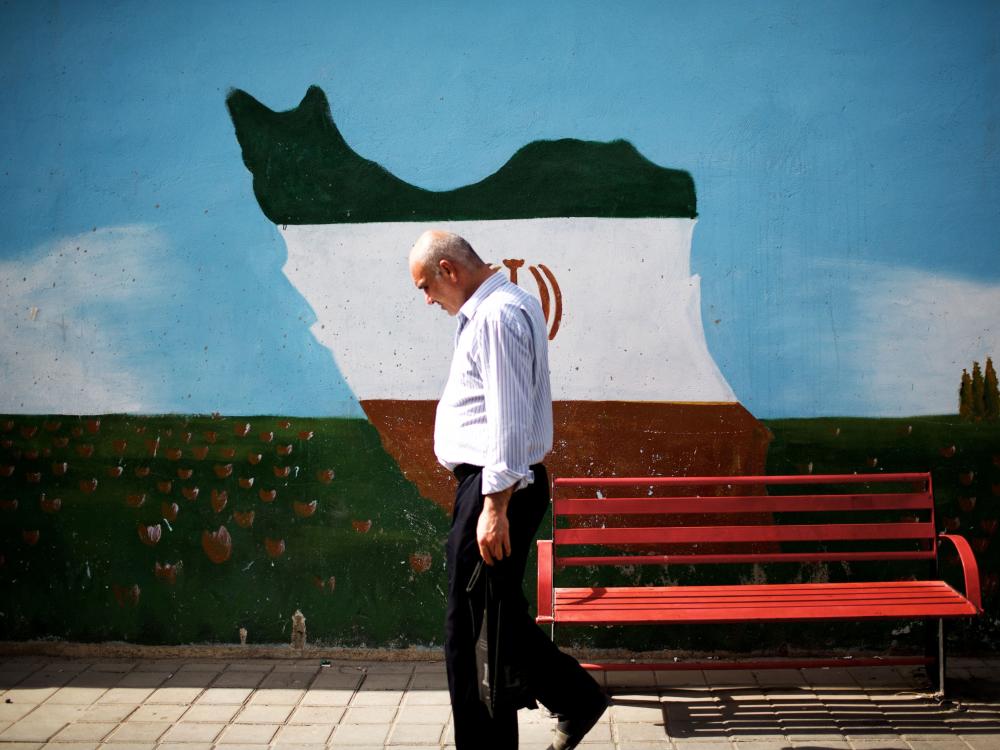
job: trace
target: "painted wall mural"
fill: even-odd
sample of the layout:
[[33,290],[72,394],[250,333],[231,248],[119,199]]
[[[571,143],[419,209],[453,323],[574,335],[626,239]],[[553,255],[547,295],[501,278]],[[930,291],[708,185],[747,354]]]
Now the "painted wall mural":
[[[434,225],[460,232],[505,275],[540,298],[549,328],[556,424],[553,474],[690,474],[933,471],[939,524],[970,539],[982,569],[988,616],[952,634],[967,651],[1000,645],[1000,428],[995,370],[1000,312],[1000,149],[996,148],[999,7],[987,0],[952,9],[932,3],[705,3],[690,7],[562,2],[474,9],[458,2],[419,10],[387,0],[357,7],[308,1],[292,9],[248,6],[235,21],[230,10],[182,2],[158,8],[13,5],[0,10],[6,116],[0,130],[3,235],[0,246],[0,640],[43,637],[152,643],[231,642],[288,642],[296,609],[308,617],[309,640],[341,645],[407,646],[440,644],[444,575],[442,555],[453,486],[431,451],[433,410],[448,367],[453,320],[424,307],[407,274],[405,254],[421,230]],[[797,642],[798,631],[701,629],[673,633],[584,630],[571,636],[581,644],[693,649],[779,647]],[[838,626],[812,632],[810,641],[851,650],[886,637]],[[706,573],[649,568],[620,575],[664,583]],[[851,572],[820,565],[805,576],[842,577]]]

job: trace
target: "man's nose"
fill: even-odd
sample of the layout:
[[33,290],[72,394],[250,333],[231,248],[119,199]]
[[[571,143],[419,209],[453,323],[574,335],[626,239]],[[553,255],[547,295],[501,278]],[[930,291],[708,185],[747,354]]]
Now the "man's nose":
[[425,304],[430,305],[434,303],[434,299],[428,294],[425,293]]

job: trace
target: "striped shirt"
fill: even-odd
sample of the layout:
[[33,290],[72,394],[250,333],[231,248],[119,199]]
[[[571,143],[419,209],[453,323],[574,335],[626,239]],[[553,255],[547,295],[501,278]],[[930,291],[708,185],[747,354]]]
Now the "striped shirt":
[[463,463],[483,467],[482,492],[487,495],[513,486],[518,490],[533,481],[532,464],[540,463],[552,447],[553,426],[547,343],[547,329],[539,301],[498,273],[487,278],[459,310],[453,358],[447,383],[437,407],[435,427],[435,452],[441,464],[450,470]]

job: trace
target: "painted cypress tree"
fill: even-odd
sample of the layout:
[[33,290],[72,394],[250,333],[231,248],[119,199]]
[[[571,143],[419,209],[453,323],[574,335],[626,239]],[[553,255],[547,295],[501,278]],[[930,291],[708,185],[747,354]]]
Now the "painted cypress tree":
[[985,398],[984,400],[985,386],[982,371],[978,362],[974,362],[973,366],[971,388],[971,414],[973,421],[980,421],[984,417],[985,409]]
[[961,378],[961,382],[959,392],[959,418],[966,420],[971,420],[972,416],[972,383],[971,378],[967,370],[963,369]]
[[987,420],[992,421],[996,421],[1000,416],[1000,389],[998,389],[998,381],[997,374],[990,357],[987,357],[985,366],[984,385],[984,415]]

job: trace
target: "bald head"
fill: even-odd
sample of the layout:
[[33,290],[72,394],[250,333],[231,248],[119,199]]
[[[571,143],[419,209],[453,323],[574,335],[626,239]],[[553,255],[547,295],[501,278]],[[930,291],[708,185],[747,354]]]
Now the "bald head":
[[428,230],[419,237],[409,254],[409,265],[414,284],[424,293],[427,304],[438,304],[451,315],[455,315],[480,284],[494,272],[478,255],[464,238],[452,233],[439,230]]
[[428,230],[421,235],[411,250],[409,260],[411,266],[416,263],[426,267],[439,268],[441,260],[447,260],[459,265],[470,271],[475,271],[486,265],[466,240],[459,235],[441,230]]

